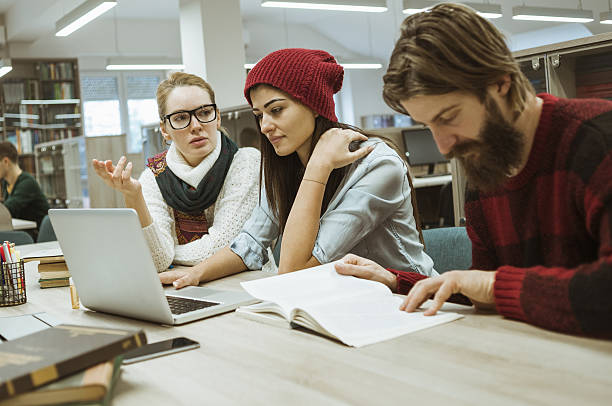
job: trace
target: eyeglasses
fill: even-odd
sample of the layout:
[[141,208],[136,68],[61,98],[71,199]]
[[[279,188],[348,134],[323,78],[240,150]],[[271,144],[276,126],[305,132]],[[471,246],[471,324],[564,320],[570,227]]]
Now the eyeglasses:
[[184,129],[190,125],[192,115],[202,124],[210,122],[217,118],[217,109],[216,104],[207,104],[190,111],[178,111],[162,117],[169,122],[171,127],[176,130]]

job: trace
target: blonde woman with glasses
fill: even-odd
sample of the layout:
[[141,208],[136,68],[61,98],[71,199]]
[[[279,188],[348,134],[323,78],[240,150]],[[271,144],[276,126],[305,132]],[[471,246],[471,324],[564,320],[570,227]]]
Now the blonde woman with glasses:
[[238,148],[221,127],[221,119],[215,101],[214,91],[208,83],[196,75],[177,72],[161,83],[157,90],[157,99],[161,133],[170,146],[168,150],[148,159],[147,167],[137,180],[131,177],[133,165],[122,156],[115,166],[111,160],[103,161],[93,160],[93,168],[106,184],[122,193],[127,207],[135,209],[138,215],[158,272],[164,271],[173,263],[183,265],[194,265],[209,257],[221,248],[229,244],[238,233],[256,205],[259,187],[259,172],[260,156],[259,151],[253,148]]

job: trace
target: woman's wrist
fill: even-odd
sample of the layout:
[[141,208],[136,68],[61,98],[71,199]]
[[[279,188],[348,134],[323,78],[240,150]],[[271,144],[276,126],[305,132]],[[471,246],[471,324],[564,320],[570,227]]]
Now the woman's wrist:
[[309,162],[306,167],[306,169],[303,178],[317,183],[326,184],[329,177],[333,169],[333,168],[327,165],[314,162]]

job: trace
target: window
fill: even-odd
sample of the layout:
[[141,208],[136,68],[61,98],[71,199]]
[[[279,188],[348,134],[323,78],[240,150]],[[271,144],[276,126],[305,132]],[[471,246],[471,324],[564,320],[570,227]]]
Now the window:
[[121,128],[121,120],[117,78],[110,76],[81,76],[82,97],[84,120],[84,132],[86,136],[114,135],[122,133]]
[[142,145],[141,125],[159,122],[156,100],[156,89],[162,78],[162,73],[140,72],[88,72],[81,75],[81,85],[83,98],[84,130],[85,136],[114,135],[126,133],[127,137],[127,148],[130,153],[141,152]]
[[143,75],[135,76],[132,74],[127,75],[127,109],[129,121],[128,151],[140,151],[142,147],[142,142],[141,125],[159,122],[158,110],[156,100],[156,90],[160,80],[159,76],[147,75]]

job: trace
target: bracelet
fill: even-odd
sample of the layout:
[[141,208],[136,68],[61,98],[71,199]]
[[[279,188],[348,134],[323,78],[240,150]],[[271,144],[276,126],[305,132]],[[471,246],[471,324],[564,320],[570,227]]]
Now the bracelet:
[[314,182],[318,183],[324,186],[326,186],[326,183],[321,182],[316,180],[304,178],[302,180]]

